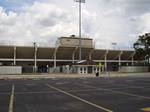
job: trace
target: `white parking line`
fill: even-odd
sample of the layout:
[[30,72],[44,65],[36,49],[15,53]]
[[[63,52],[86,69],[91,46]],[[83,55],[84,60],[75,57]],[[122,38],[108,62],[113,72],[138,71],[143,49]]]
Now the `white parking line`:
[[99,109],[103,110],[107,112],[113,112],[113,111],[98,105],[88,101],[79,97],[64,91],[60,89],[55,87],[48,84],[47,85],[47,86],[56,90],[62,93],[72,97],[87,104],[91,105]]
[[85,85],[79,84],[77,85],[88,87],[95,89],[107,91],[114,93],[119,94],[130,96],[137,97],[145,99],[150,100],[150,97],[144,96],[139,95],[125,92],[118,91],[110,89],[101,88],[92,86],[90,85]]
[[66,84],[68,83],[62,82],[59,82],[55,84],[59,85]]
[[13,112],[13,108],[14,98],[14,93],[15,89],[13,84],[12,86],[12,89],[10,99],[9,105],[9,109],[8,112]]

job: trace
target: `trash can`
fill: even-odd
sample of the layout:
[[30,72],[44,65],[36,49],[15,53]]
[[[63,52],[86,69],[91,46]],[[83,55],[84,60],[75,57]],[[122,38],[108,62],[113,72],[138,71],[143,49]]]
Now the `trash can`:
[[96,75],[97,78],[99,76],[99,72],[96,72],[95,76]]

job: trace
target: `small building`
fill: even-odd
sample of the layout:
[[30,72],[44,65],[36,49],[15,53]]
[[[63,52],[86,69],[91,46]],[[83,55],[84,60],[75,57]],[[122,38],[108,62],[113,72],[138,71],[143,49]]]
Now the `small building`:
[[73,66],[73,68],[76,73],[83,74],[93,74],[99,71],[99,67],[97,66],[96,62],[95,62],[92,60],[84,60],[76,62]]

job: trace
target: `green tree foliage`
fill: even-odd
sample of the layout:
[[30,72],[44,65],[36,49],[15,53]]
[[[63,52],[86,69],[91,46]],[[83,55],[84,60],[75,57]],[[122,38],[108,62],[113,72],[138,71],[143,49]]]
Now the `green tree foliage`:
[[148,63],[150,63],[149,60],[150,56],[150,33],[146,33],[143,35],[139,36],[138,40],[133,44],[135,45],[133,45],[137,55],[140,59],[143,59],[148,60]]

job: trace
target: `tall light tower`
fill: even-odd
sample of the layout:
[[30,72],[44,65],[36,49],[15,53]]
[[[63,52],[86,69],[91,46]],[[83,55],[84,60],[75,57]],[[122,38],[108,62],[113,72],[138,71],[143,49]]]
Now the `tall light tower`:
[[79,42],[79,61],[83,60],[80,58],[82,58],[81,53],[81,46],[82,48],[81,43],[81,36],[82,38],[81,31],[81,3],[85,3],[85,0],[74,0],[74,1],[79,3],[79,39],[80,37]]

